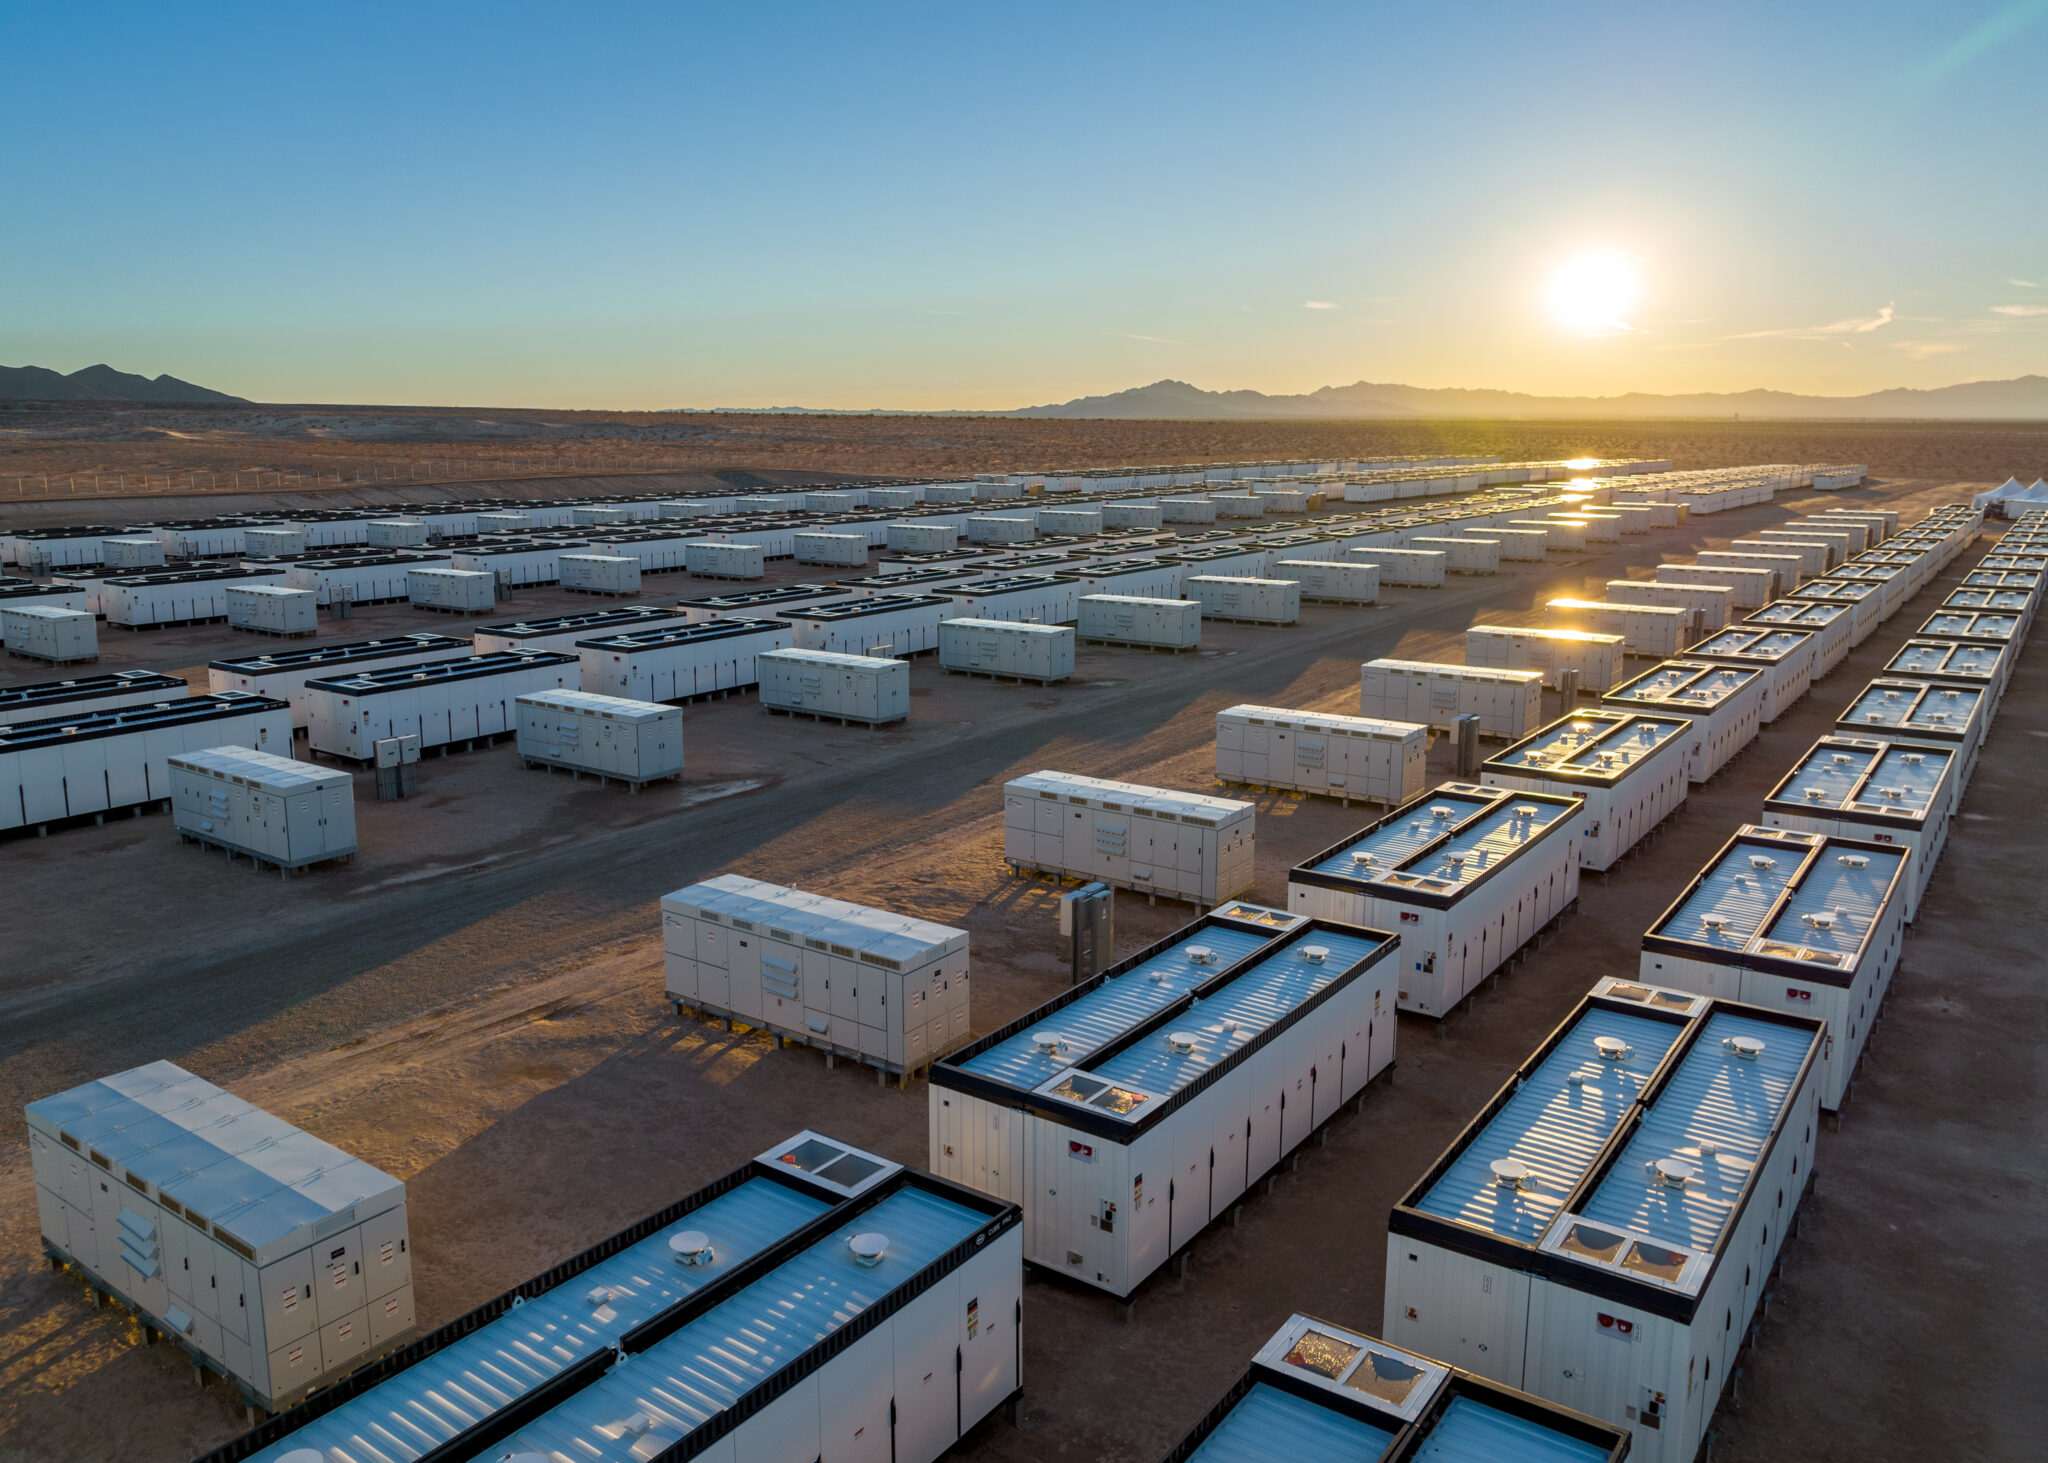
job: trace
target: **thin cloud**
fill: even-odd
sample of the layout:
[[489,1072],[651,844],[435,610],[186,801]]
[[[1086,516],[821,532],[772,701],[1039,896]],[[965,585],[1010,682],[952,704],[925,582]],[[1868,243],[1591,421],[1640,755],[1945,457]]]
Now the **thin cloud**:
[[2029,289],[2038,289],[2042,286],[2038,282],[2017,278],[2008,278],[2005,282],[2011,286]]
[[2048,316],[2048,306],[2024,304],[1991,306],[1992,313],[2010,317],[2027,317]]
[[1124,332],[1117,332],[1121,337],[1151,343],[1174,344],[1183,344],[1183,341],[1140,334]]
[[1311,310],[1337,310],[1340,306],[1334,302],[1311,300],[1303,302],[1303,308]]
[[1892,342],[1893,348],[1916,360],[1965,351],[1968,345],[1958,342],[1933,342],[1902,340]]
[[1892,323],[1895,316],[1895,306],[1889,303],[1874,316],[1851,318],[1815,326],[1791,327],[1740,333],[1725,338],[1732,339],[1782,338],[1808,340],[1824,340],[1841,335],[1870,333]]

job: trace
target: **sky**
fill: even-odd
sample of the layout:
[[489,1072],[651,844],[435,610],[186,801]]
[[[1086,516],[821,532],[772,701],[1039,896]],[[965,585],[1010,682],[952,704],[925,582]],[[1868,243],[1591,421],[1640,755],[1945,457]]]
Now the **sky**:
[[740,5],[56,5],[0,0],[0,364],[163,372],[259,400],[640,408],[748,406],[1005,409],[1176,378],[1209,388],[1295,392],[1361,380],[1573,394],[1779,389],[1836,395],[2048,371],[2048,2],[1604,4]]

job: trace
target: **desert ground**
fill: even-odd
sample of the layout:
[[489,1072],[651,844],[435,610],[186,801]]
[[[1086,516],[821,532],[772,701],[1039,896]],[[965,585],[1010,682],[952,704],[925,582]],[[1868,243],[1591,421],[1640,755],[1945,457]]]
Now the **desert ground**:
[[[1880,503],[1918,513],[2048,461],[2048,431],[2030,427],[1499,425],[1073,423],[975,419],[682,417],[724,437],[667,444],[662,466],[693,477],[957,472],[1006,466],[1420,450],[1432,432],[1514,457],[1651,452],[1690,466],[1740,461],[1867,460],[1885,480],[1849,494],[1800,495],[1437,590],[1395,589],[1375,608],[1310,607],[1294,628],[1212,625],[1197,658],[1084,648],[1073,681],[1046,689],[968,681],[917,663],[910,722],[874,733],[767,716],[750,695],[688,708],[688,777],[640,796],[520,769],[508,746],[423,761],[417,800],[385,805],[357,778],[361,857],[287,881],[179,843],[158,815],[0,842],[0,1111],[131,1064],[168,1056],[407,1181],[422,1330],[437,1325],[810,1125],[913,1165],[925,1159],[926,1090],[674,1014],[661,998],[658,897],[714,872],[741,872],[962,925],[973,934],[976,1032],[1011,1021],[1067,984],[1052,884],[1011,878],[1000,858],[1001,782],[1044,766],[1199,790],[1213,787],[1213,712],[1238,701],[1355,710],[1358,661],[1382,654],[1460,660],[1463,627],[1477,620],[1540,623],[1542,603],[1833,503]],[[2037,645],[2022,656],[1839,1128],[1823,1133],[1815,1192],[1717,1438],[1715,1458],[1854,1460],[2035,1457],[2048,1415],[2035,1333],[2048,1293],[2034,1254],[2048,1169],[2039,952],[2048,936],[2031,860],[2048,845],[2028,794],[2048,731],[2048,662]],[[1128,1323],[1107,1298],[1052,1281],[1026,1287],[1024,1405],[1017,1426],[992,1420],[960,1450],[985,1459],[1154,1460],[1199,1418],[1290,1310],[1378,1330],[1387,1209],[1598,976],[1634,973],[1640,934],[1982,550],[1965,553],[1609,875],[1587,877],[1577,913],[1444,1026],[1403,1016],[1395,1073],[1231,1228],[1202,1236],[1185,1275],[1148,1281]],[[0,1118],[0,1460],[189,1459],[241,1430],[238,1403],[42,1261],[22,1125]],[[1257,899],[1282,902],[1288,868],[1374,816],[1327,800],[1259,796]],[[249,637],[205,625],[137,635],[103,629],[101,670],[148,666],[202,679],[207,659],[248,650]],[[188,471],[161,442],[0,437],[0,475],[36,462]],[[1161,939],[1194,911],[1119,895],[1118,950]],[[450,622],[389,605],[320,629],[337,640]],[[77,520],[162,513],[162,502],[64,503]],[[589,605],[579,596],[530,590],[502,619]],[[225,463],[287,450],[282,436],[211,445]],[[708,592],[675,575],[652,583],[642,603]],[[0,519],[59,521],[46,503],[0,508]],[[9,660],[0,685],[49,678]]]

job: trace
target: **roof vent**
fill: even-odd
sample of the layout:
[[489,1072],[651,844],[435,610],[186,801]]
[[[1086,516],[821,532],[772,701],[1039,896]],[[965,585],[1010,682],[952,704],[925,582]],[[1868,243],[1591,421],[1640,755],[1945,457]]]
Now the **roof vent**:
[[863,1232],[848,1236],[847,1244],[856,1262],[864,1268],[872,1268],[880,1263],[888,1248],[888,1241],[885,1235],[875,1232]]
[[1602,1061],[1616,1063],[1623,1061],[1632,1053],[1632,1047],[1620,1038],[1611,1036],[1598,1036],[1593,1039],[1597,1054]]
[[613,1292],[610,1286],[599,1285],[591,1288],[585,1292],[584,1299],[587,1304],[593,1307],[600,1307],[609,1303],[613,1297]]
[[1931,723],[1938,724],[1945,723],[1948,719],[1948,713],[1940,711],[1932,711],[1928,713],[1928,719]]
[[1515,817],[1526,819],[1536,817],[1539,809],[1534,805],[1523,804],[1514,806],[1513,813]]
[[1704,928],[1718,931],[1726,928],[1729,922],[1727,916],[1719,913],[1706,913],[1701,915],[1701,923]]
[[1805,923],[1818,930],[1832,930],[1835,920],[1835,914],[1831,911],[1816,911],[1807,913],[1802,917]]
[[1647,1166],[1651,1171],[1656,1182],[1667,1187],[1683,1188],[1687,1181],[1697,1176],[1698,1170],[1693,1164],[1684,1159],[1672,1157],[1657,1160]]
[[1449,805],[1433,805],[1430,810],[1432,818],[1439,820],[1449,820],[1455,812]]
[[1831,759],[1834,764],[1839,765],[1850,765],[1853,759],[1849,754],[1845,754],[1838,753],[1832,755]]
[[1195,1050],[1198,1039],[1196,1033],[1185,1031],[1172,1031],[1167,1034],[1167,1042],[1171,1050],[1182,1055],[1190,1054]]
[[1765,1044],[1762,1039],[1751,1036],[1735,1036],[1724,1039],[1724,1047],[1740,1060],[1755,1061],[1765,1049]]
[[1041,1030],[1032,1034],[1030,1038],[1031,1044],[1037,1051],[1049,1055],[1057,1055],[1065,1043],[1059,1033],[1047,1030]]
[[1901,693],[1895,690],[1885,690],[1883,694],[1884,699],[1888,701],[1895,701],[1899,699]]
[[1309,945],[1302,948],[1301,952],[1303,959],[1309,963],[1321,964],[1327,960],[1330,951],[1327,947],[1319,945]]
[[1868,865],[1869,859],[1866,855],[1844,853],[1838,856],[1838,862],[1850,868],[1862,868]]
[[1585,1078],[1583,1073],[1574,1071],[1567,1074],[1566,1079],[1568,1086],[1575,1087],[1583,1086]]
[[1211,965],[1216,963],[1216,952],[1210,947],[1199,945],[1190,945],[1184,949],[1184,956],[1193,965]]
[[1372,852],[1354,851],[1350,856],[1356,866],[1370,866],[1374,864],[1376,856]]
[[1760,870],[1767,870],[1775,867],[1776,859],[1763,855],[1750,855],[1749,862],[1751,867]]
[[653,1429],[656,1419],[649,1413],[641,1411],[610,1425],[609,1431],[617,1441],[636,1440],[643,1437]]
[[1496,1185],[1502,1188],[1518,1190],[1525,1188],[1533,1177],[1533,1172],[1526,1164],[1511,1158],[1495,1159],[1489,1165]]
[[706,1266],[715,1262],[715,1257],[708,1234],[697,1230],[685,1230],[671,1237],[669,1241],[669,1249],[677,1263],[688,1266]]
[[1469,855],[1465,853],[1453,852],[1445,855],[1446,864],[1456,867],[1460,867],[1466,863]]
[[1171,982],[1172,976],[1170,972],[1162,970],[1155,970],[1150,972],[1148,978],[1151,983],[1157,986],[1163,986]]
[[1909,765],[1921,765],[1924,761],[1924,754],[1918,753],[1905,753],[1902,760]]
[[1824,801],[1828,796],[1826,789],[1818,787],[1808,787],[1803,790],[1806,799],[1814,801]]

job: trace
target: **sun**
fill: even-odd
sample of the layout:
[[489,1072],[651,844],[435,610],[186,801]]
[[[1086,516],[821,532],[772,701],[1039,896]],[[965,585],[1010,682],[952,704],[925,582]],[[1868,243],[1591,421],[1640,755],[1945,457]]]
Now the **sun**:
[[1624,321],[1634,306],[1640,285],[1634,263],[1619,250],[1610,249],[1580,255],[1564,263],[1552,277],[1547,296],[1554,316],[1566,328],[1578,334],[1600,334],[1631,329]]

